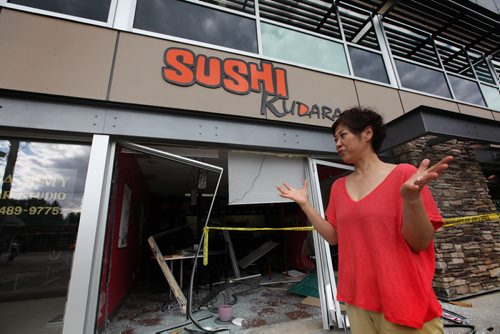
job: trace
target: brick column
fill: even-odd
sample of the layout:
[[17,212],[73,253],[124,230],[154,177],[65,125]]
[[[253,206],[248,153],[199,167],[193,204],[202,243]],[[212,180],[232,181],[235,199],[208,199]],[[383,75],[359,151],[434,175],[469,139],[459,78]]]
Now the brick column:
[[[489,291],[498,290],[500,286],[500,224],[498,220],[466,224],[442,228],[435,234],[436,262],[436,273],[433,285],[439,298],[450,300]],[[448,155],[452,155],[455,159],[442,177],[429,185],[440,211],[444,218],[471,216],[497,212],[488,190],[487,181],[476,158],[474,148],[476,143],[460,141],[454,139],[431,146],[433,136],[426,136],[395,148],[393,152],[396,163],[409,163],[418,167],[422,159],[427,158],[433,163]]]

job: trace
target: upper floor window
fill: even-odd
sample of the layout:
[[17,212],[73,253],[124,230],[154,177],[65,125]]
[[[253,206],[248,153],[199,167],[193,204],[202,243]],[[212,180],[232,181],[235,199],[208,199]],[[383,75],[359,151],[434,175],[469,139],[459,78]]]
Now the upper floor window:
[[341,33],[338,19],[334,4],[323,1],[316,0],[290,1],[278,1],[260,0],[259,7],[260,18],[283,24],[332,38],[341,39]]
[[269,24],[262,23],[261,28],[263,51],[264,55],[281,59],[338,73],[349,74],[349,71],[343,45],[339,43],[296,31]]
[[477,82],[452,75],[448,76],[452,88],[456,98],[458,100],[475,104],[485,106],[485,102],[482,96],[481,91]]
[[232,10],[241,12],[249,14],[254,14],[255,12],[255,5],[254,0],[200,0],[199,1],[207,3]]
[[258,53],[256,25],[255,20],[249,18],[191,3],[175,0],[152,1],[150,0],[138,0],[133,27],[139,29],[188,39],[254,53]]
[[400,80],[402,86],[408,88],[448,98],[451,98],[451,94],[447,85],[444,73],[433,69],[396,59],[395,62]]
[[349,53],[353,70],[355,76],[380,82],[389,83],[388,77],[382,57],[379,53],[372,52],[358,48],[353,47],[349,46]]
[[74,16],[98,21],[107,22],[110,8],[111,0],[9,0],[6,2],[13,4],[21,5],[38,9],[50,11],[62,14]]
[[497,111],[500,111],[500,92],[498,87],[488,86],[489,85],[480,84],[480,87],[487,104],[489,108],[493,109]]

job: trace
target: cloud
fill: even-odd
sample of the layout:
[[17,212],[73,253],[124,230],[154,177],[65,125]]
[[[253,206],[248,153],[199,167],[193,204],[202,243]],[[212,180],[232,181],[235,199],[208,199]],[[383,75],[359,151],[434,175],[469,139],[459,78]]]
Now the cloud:
[[[90,146],[83,145],[31,142],[22,141],[21,140],[13,175],[5,175],[5,169],[7,161],[7,156],[0,159],[0,171],[5,181],[11,181],[10,199],[19,199],[38,198],[44,199],[51,203],[56,199],[65,213],[80,211],[81,201],[84,189],[90,151]],[[7,152],[10,146],[8,141],[2,140],[0,144],[0,151]]]

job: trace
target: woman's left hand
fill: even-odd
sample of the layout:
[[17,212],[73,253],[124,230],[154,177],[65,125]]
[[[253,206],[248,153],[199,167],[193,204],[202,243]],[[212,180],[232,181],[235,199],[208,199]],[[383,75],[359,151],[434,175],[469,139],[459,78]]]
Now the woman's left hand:
[[419,167],[415,173],[401,186],[400,191],[401,195],[404,200],[413,200],[419,198],[421,189],[427,184],[432,181],[438,178],[448,167],[448,163],[453,160],[453,156],[447,156],[429,168],[430,163],[429,159],[425,159],[421,162]]

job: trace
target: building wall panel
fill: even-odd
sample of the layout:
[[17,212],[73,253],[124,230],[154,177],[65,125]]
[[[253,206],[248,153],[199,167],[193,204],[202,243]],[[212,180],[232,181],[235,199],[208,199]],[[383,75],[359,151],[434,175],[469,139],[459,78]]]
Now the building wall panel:
[[95,99],[106,99],[117,32],[108,29],[37,15],[7,9],[3,9],[0,13],[0,88],[23,91]]
[[493,113],[491,110],[486,109],[472,106],[463,104],[458,104],[458,105],[460,112],[466,114],[478,117],[494,120]]
[[460,112],[457,103],[450,101],[419,94],[403,91],[399,92],[403,108],[405,113],[410,111],[421,105],[447,110],[455,112]]
[[493,111],[492,113],[495,120],[500,121],[500,112],[497,112]]
[[371,108],[383,115],[386,123],[403,115],[404,113],[400,98],[397,90],[395,89],[359,81],[355,81],[356,88],[360,104],[362,106]]

